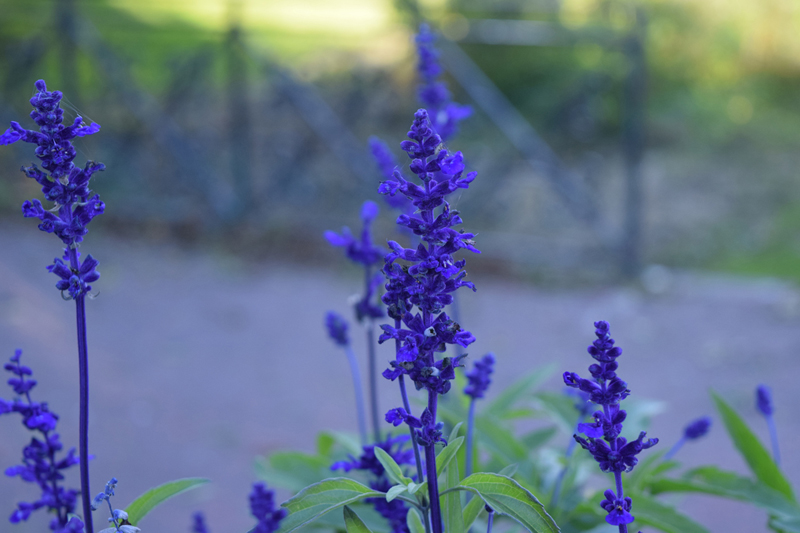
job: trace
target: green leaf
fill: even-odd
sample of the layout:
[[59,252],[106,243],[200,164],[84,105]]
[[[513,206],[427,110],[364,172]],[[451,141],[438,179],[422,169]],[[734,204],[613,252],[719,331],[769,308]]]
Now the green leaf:
[[279,533],[288,533],[312,522],[323,515],[342,506],[351,504],[366,498],[379,497],[385,497],[384,493],[373,490],[351,479],[345,478],[330,478],[307,487],[282,505],[289,511],[289,515],[282,521]]
[[459,431],[463,424],[463,422],[458,422],[453,428],[451,431],[447,442],[449,443],[456,439],[458,436]]
[[[452,532],[466,532],[462,513],[461,496],[458,491],[453,491],[440,497],[440,501],[442,507],[445,531]],[[447,468],[446,482],[444,490],[457,487],[460,480],[458,461],[449,461]],[[463,436],[458,438],[463,440]],[[437,463],[437,473],[438,471],[438,461]]]
[[464,441],[464,437],[458,437],[458,438],[449,443],[436,457],[436,462],[437,476],[441,474],[445,470],[457,453]]
[[800,507],[781,493],[761,483],[731,472],[721,470],[716,467],[701,467],[688,472],[678,479],[660,478],[651,482],[646,485],[653,494],[658,494],[668,492],[696,492],[708,494],[744,501],[766,510],[771,514],[784,518],[800,517]]
[[468,477],[461,482],[459,488],[473,492],[498,513],[509,516],[531,532],[541,533],[546,532],[554,533],[561,531],[536,497],[518,483],[512,479],[498,474],[488,473],[477,473]]
[[712,392],[712,395],[728,432],[736,447],[742,455],[753,473],[762,483],[780,492],[792,501],[796,501],[790,484],[765,448],[735,410],[728,405],[722,398]]
[[428,482],[426,481],[420,484],[414,483],[413,481],[408,484],[407,488],[409,493],[413,495],[421,491],[422,494],[426,494],[427,490]]
[[407,487],[403,484],[399,484],[392,487],[387,491],[386,496],[386,501],[391,502],[401,494],[407,491]]
[[521,439],[522,444],[528,449],[532,450],[536,449],[543,445],[557,433],[558,429],[553,426],[533,431],[525,435]]
[[463,509],[463,516],[465,531],[468,531],[481,513],[485,509],[485,505],[481,497],[473,496]]
[[293,451],[276,452],[269,456],[256,459],[256,470],[259,476],[274,486],[283,487],[295,492],[330,475],[330,458]]
[[134,525],[138,524],[140,520],[146,516],[153,508],[170,498],[184,492],[198,487],[209,482],[209,479],[199,478],[187,478],[166,483],[149,490],[135,499],[125,510],[128,514],[128,520]]
[[406,520],[407,525],[411,533],[425,533],[425,529],[422,521],[418,513],[414,508],[410,508],[407,515]]
[[540,392],[535,395],[544,410],[550,413],[552,419],[559,424],[560,428],[566,433],[570,435],[574,434],[579,417],[579,413],[575,407],[575,398],[568,395],[549,392]]
[[784,533],[800,533],[800,517],[793,519],[772,519],[768,522],[771,529],[783,532]]
[[510,431],[496,423],[486,416],[480,416],[475,418],[475,424],[480,442],[493,453],[502,457],[506,463],[517,462],[522,462],[528,457],[528,451],[526,447],[522,445]]
[[486,415],[499,418],[504,417],[519,400],[527,393],[531,391],[547,380],[554,371],[555,365],[551,364],[536,370],[522,378],[503,390],[503,392],[487,405],[483,411]]
[[390,455],[381,448],[376,446],[374,449],[375,456],[383,466],[388,476],[394,483],[406,485],[412,481],[404,475],[401,468]]
[[345,526],[348,533],[373,533],[354,511],[347,506],[344,506],[343,511]]
[[517,471],[518,469],[518,464],[514,463],[509,465],[508,465],[501,470],[500,470],[499,474],[505,476],[509,477],[513,477]]
[[646,524],[667,533],[709,533],[707,529],[676,510],[642,494],[638,493],[625,494],[631,497],[633,502],[633,512],[635,515],[637,524]]

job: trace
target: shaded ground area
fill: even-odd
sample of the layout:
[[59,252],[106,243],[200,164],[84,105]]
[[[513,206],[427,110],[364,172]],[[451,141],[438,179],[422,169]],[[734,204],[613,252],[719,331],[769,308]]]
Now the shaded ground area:
[[[142,525],[145,532],[188,531],[192,511],[204,509],[213,532],[244,532],[251,524],[246,508],[254,456],[286,447],[312,450],[316,431],[327,428],[355,431],[349,372],[343,355],[326,339],[322,323],[327,308],[347,313],[347,299],[359,286],[358,274],[338,264],[339,271],[293,264],[249,264],[216,254],[106,238],[94,233],[84,248],[100,260],[99,297],[88,304],[91,392],[92,491],[98,491],[111,475],[120,479],[116,502],[120,507],[151,486],[179,477],[206,476],[213,484],[180,497],[153,513]],[[499,358],[496,383],[503,386],[531,368],[555,360],[559,369],[583,372],[590,362],[584,348],[592,341],[593,320],[608,319],[615,337],[624,350],[621,372],[635,394],[666,402],[669,410],[656,419],[649,433],[670,447],[687,421],[713,411],[708,391],[713,388],[734,403],[766,438],[766,428],[753,409],[753,388],[760,382],[771,384],[777,401],[777,421],[785,453],[800,436],[800,420],[789,412],[800,365],[795,349],[800,343],[800,294],[793,286],[773,281],[680,274],[662,280],[663,293],[655,295],[615,286],[560,291],[477,277],[478,291],[461,298],[463,324],[475,334],[474,356],[493,350]],[[0,233],[0,278],[0,357],[5,358],[20,346],[40,385],[34,392],[61,415],[61,434],[68,446],[77,443],[78,394],[73,306],[61,299],[44,267],[58,254],[58,243],[27,226],[6,225]],[[765,532],[763,512],[709,498],[693,497],[679,507],[716,531]],[[717,421],[710,437],[680,452],[689,465],[709,462],[744,472],[744,467]],[[15,464],[28,437],[16,419],[0,418],[0,467]],[[0,478],[0,517],[11,513],[14,501],[33,497],[34,491],[18,479]],[[47,522],[41,515],[26,525],[2,525],[3,532],[44,532]],[[381,408],[400,405],[393,386],[382,382]],[[800,481],[800,457],[783,453],[789,478]],[[380,347],[380,360],[390,359],[390,348]],[[363,354],[362,336],[356,333],[356,349]],[[76,468],[68,482],[78,485]],[[548,387],[559,388],[557,375]]]

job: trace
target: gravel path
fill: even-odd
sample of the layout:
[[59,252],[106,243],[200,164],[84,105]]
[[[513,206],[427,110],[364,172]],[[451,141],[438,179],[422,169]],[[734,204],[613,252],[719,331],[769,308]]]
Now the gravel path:
[[[357,273],[341,263],[332,269],[280,263],[251,264],[211,253],[112,239],[93,232],[85,249],[100,260],[99,297],[88,304],[91,392],[92,491],[97,492],[112,475],[120,479],[116,502],[121,507],[150,486],[179,477],[202,476],[213,479],[213,484],[180,497],[152,514],[142,525],[144,533],[188,531],[192,511],[204,509],[212,531],[240,533],[251,525],[246,506],[255,455],[291,447],[311,451],[316,432],[325,428],[355,430],[348,368],[342,355],[326,339],[322,325],[325,310],[347,311],[347,300],[360,284]],[[625,349],[621,372],[635,394],[666,402],[668,410],[656,419],[649,433],[671,446],[688,420],[713,412],[708,390],[715,389],[736,405],[766,438],[766,427],[753,410],[753,388],[760,382],[771,384],[778,404],[776,414],[787,475],[800,482],[800,457],[792,452],[800,434],[800,420],[787,409],[796,387],[800,365],[800,293],[792,286],[777,281],[732,279],[685,273],[671,276],[663,293],[655,295],[619,286],[556,290],[476,277],[479,292],[462,297],[463,324],[478,337],[471,354],[494,351],[499,359],[496,384],[506,385],[528,369],[555,360],[559,369],[586,373],[593,320],[608,319],[617,342]],[[37,234],[34,227],[5,224],[0,233],[0,278],[0,358],[6,359],[19,346],[40,383],[33,393],[61,415],[60,429],[65,443],[77,443],[77,373],[73,306],[62,301],[45,267],[58,251],[56,239]],[[755,533],[766,530],[764,512],[710,498],[694,497],[679,506],[714,531]],[[744,467],[717,421],[709,438],[686,447],[680,455],[691,465],[709,462],[744,472]],[[14,464],[29,436],[11,416],[0,418],[0,467]],[[11,513],[14,501],[32,497],[35,491],[17,479],[2,477],[0,481],[0,517]],[[28,524],[0,526],[0,530],[21,533],[46,531],[47,518],[39,515]],[[381,408],[398,405],[394,387],[382,382]],[[379,358],[389,360],[390,348],[380,347]],[[363,353],[360,336],[355,334],[358,353]],[[76,468],[68,482],[78,485]],[[548,386],[558,388],[557,375]]]

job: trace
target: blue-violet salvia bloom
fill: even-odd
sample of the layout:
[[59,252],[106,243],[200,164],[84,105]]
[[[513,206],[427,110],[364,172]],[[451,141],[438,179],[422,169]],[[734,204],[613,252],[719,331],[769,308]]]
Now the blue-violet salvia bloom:
[[[55,431],[58,419],[57,415],[49,410],[47,403],[33,402],[30,393],[37,382],[31,378],[32,370],[20,363],[21,350],[17,350],[4,368],[14,376],[7,381],[18,397],[10,401],[0,398],[0,415],[11,413],[19,413],[25,426],[30,430],[40,434],[41,438],[33,437],[30,442],[23,450],[23,463],[6,469],[5,474],[10,477],[18,476],[25,481],[35,483],[40,487],[41,495],[39,499],[33,502],[19,502],[16,509],[10,517],[10,522],[15,523],[27,520],[33,511],[44,508],[55,515],[50,524],[51,531],[72,531],[68,527],[78,527],[69,520],[69,515],[74,512],[78,491],[64,488],[61,484],[64,478],[63,471],[78,462],[74,447],[61,459],[57,458],[63,447],[58,435]],[[79,521],[82,532],[83,523]]]
[[349,345],[348,328],[348,323],[342,316],[330,310],[326,315],[326,320],[325,322],[329,337],[337,344],[341,346],[345,346]]
[[711,417],[702,417],[687,425],[684,431],[684,437],[688,440],[695,440],[705,436],[708,432],[712,423]]
[[773,457],[777,465],[780,464],[781,458],[776,425],[773,413],[774,411],[771,390],[767,386],[762,384],[757,387],[756,394],[756,405],[758,410],[765,418],[767,422],[770,434],[770,438],[773,450]]
[[483,398],[491,382],[491,376],[495,362],[495,358],[493,354],[489,353],[479,360],[475,362],[473,370],[466,375],[468,379],[469,383],[464,390],[465,394],[475,399]]
[[204,516],[202,512],[196,512],[193,516],[192,533],[209,533],[206,525]]
[[24,202],[22,208],[24,216],[40,219],[39,229],[48,233],[55,233],[67,247],[64,258],[68,263],[57,258],[48,269],[62,279],[56,285],[59,290],[68,292],[70,297],[75,298],[91,291],[90,283],[98,279],[100,275],[96,271],[97,262],[89,255],[81,265],[75,250],[87,232],[87,225],[96,216],[104,212],[105,207],[98,195],[92,193],[88,183],[93,174],[105,168],[103,164],[89,161],[82,170],[73,164],[77,152],[72,145],[72,139],[96,133],[100,128],[98,124],[84,125],[82,118],[78,117],[68,126],[63,125],[63,111],[60,107],[61,91],[48,91],[43,79],[35,83],[36,93],[30,101],[35,110],[30,115],[39,127],[39,131],[26,130],[16,122],[11,121],[11,127],[0,136],[0,145],[10,144],[20,140],[37,145],[35,152],[41,162],[41,169],[34,164],[22,168],[26,175],[40,183],[46,200],[56,203],[54,209],[46,209],[38,199]]
[[394,325],[385,324],[379,342],[395,340],[397,355],[383,375],[392,381],[403,375],[408,375],[418,389],[428,390],[428,405],[418,420],[403,409],[394,409],[387,414],[387,421],[394,423],[399,419],[416,429],[416,442],[425,447],[431,517],[434,533],[441,533],[442,529],[436,473],[434,444],[442,441],[442,425],[436,421],[438,394],[446,394],[464,355],[436,360],[435,353],[445,351],[447,343],[466,347],[476,339],[446,314],[443,308],[453,302],[453,293],[464,285],[474,290],[474,285],[464,280],[464,260],[455,260],[452,255],[463,248],[479,254],[473,243],[473,234],[453,229],[462,222],[457,211],[451,209],[445,197],[460,189],[467,189],[477,173],[463,174],[465,168],[461,151],[453,154],[441,146],[441,137],[431,128],[427,110],[421,109],[416,112],[407,140],[400,145],[412,160],[409,169],[421,180],[421,186],[406,180],[396,171],[393,180],[384,181],[378,190],[383,194],[394,195],[400,193],[410,199],[419,213],[399,215],[397,223],[411,230],[421,241],[417,247],[408,249],[393,241],[388,242],[391,252],[386,255],[383,271],[387,279],[383,301],[387,305],[389,316],[395,320]]
[[[370,473],[369,486],[376,491],[387,492],[393,485],[383,466],[377,458],[374,451],[377,446],[382,449],[393,458],[398,465],[411,465],[414,461],[414,455],[412,449],[404,450],[402,445],[409,440],[408,436],[393,437],[389,435],[384,441],[374,444],[363,446],[363,454],[357,458],[350,456],[350,461],[342,461],[332,464],[331,470],[343,469],[346,473],[356,469]],[[406,524],[406,518],[409,508],[398,498],[388,503],[385,498],[372,498],[365,501],[372,504],[377,512],[387,520],[391,528],[392,533],[407,533],[409,530]]]
[[379,213],[379,207],[373,202],[367,201],[362,205],[361,216],[363,227],[360,239],[356,239],[348,227],[344,227],[341,234],[331,231],[327,231],[323,234],[332,246],[344,248],[348,258],[354,262],[366,266],[370,266],[379,262],[382,255],[381,248],[373,244],[371,233],[371,227],[372,223]]
[[100,531],[97,533],[138,533],[140,529],[130,524],[128,520],[128,514],[124,510],[114,509],[111,504],[111,497],[115,495],[115,491],[118,480],[112,477],[107,483],[103,492],[99,493],[92,501],[91,506],[92,511],[97,510],[106,501],[111,516],[109,517],[108,521],[113,526]]
[[771,391],[766,385],[759,385],[756,390],[756,405],[761,414],[765,416],[771,416],[773,413],[773,405]]
[[257,524],[253,530],[253,533],[273,533],[279,529],[281,520],[289,513],[285,508],[275,508],[274,492],[266,487],[262,481],[254,484],[249,498],[251,513],[257,520]]
[[650,448],[657,443],[658,439],[645,439],[646,433],[641,431],[637,439],[630,442],[619,436],[627,413],[618,406],[630,393],[626,383],[615,374],[618,367],[616,360],[623,351],[614,345],[614,341],[610,336],[608,322],[600,321],[594,324],[597,338],[588,349],[589,354],[598,362],[588,367],[594,381],[581,378],[577,373],[565,372],[563,378],[566,385],[589,394],[591,401],[603,408],[594,413],[594,423],[579,424],[578,431],[587,435],[587,439],[574,435],[575,440],[594,457],[603,472],[611,472],[615,475],[616,491],[607,490],[600,506],[607,511],[606,522],[619,527],[620,533],[627,533],[627,524],[634,521],[634,517],[631,513],[631,499],[624,496],[621,473],[631,471],[638,462],[637,455],[644,449]]
[[420,25],[419,32],[415,38],[418,56],[418,72],[422,81],[418,89],[418,98],[429,111],[433,128],[443,141],[447,141],[457,133],[458,123],[471,115],[472,111],[469,106],[462,106],[452,102],[450,93],[445,83],[437,80],[443,71],[439,63],[439,53],[434,46],[436,37],[428,25],[424,23]]

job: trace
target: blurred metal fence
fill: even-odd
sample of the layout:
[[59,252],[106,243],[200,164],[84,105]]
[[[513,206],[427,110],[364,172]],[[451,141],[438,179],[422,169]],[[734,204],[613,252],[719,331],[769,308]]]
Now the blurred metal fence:
[[[154,220],[195,225],[206,231],[246,224],[259,229],[279,226],[313,232],[354,219],[355,206],[365,197],[373,197],[380,177],[366,150],[366,139],[374,123],[403,132],[414,104],[409,95],[369,106],[375,95],[354,83],[333,91],[302,81],[267,55],[252,50],[235,16],[220,46],[204,45],[175,61],[165,91],[157,97],[139,86],[125,61],[81,13],[78,0],[53,1],[53,40],[37,36],[22,41],[3,41],[6,75],[0,100],[0,119],[11,118],[40,68],[51,47],[57,51],[62,89],[76,105],[88,109],[115,109],[110,124],[104,119],[102,154],[115,178],[113,183],[100,183],[115,200],[115,216],[133,221]],[[646,66],[643,48],[645,25],[642,14],[631,34],[578,35],[555,25],[528,21],[473,20],[463,41],[489,45],[564,46],[587,37],[625,52],[629,65],[624,85],[622,151],[626,176],[625,216],[621,230],[613,229],[589,173],[569,168],[506,97],[456,43],[441,39],[445,68],[506,140],[493,140],[498,155],[477,157],[474,162],[483,169],[502,169],[528,175],[548,185],[553,202],[562,205],[573,220],[572,253],[552,253],[554,241],[538,235],[528,236],[528,254],[506,253],[506,259],[523,264],[580,263],[584,256],[602,251],[606,261],[628,275],[637,274],[641,263],[641,163],[644,146]],[[498,234],[497,242],[513,241],[520,231],[536,234],[536,227],[504,231],[504,218],[514,218],[515,212],[498,213],[505,191],[501,177],[488,186],[480,185],[480,201],[467,200],[473,219],[489,221],[489,230]],[[85,103],[74,75],[78,56],[91,58],[106,90],[97,101]],[[222,64],[224,87],[214,86],[211,72]],[[509,147],[527,171],[509,163]],[[356,103],[355,110],[345,110],[348,99]],[[373,91],[391,90],[386,83]]]

